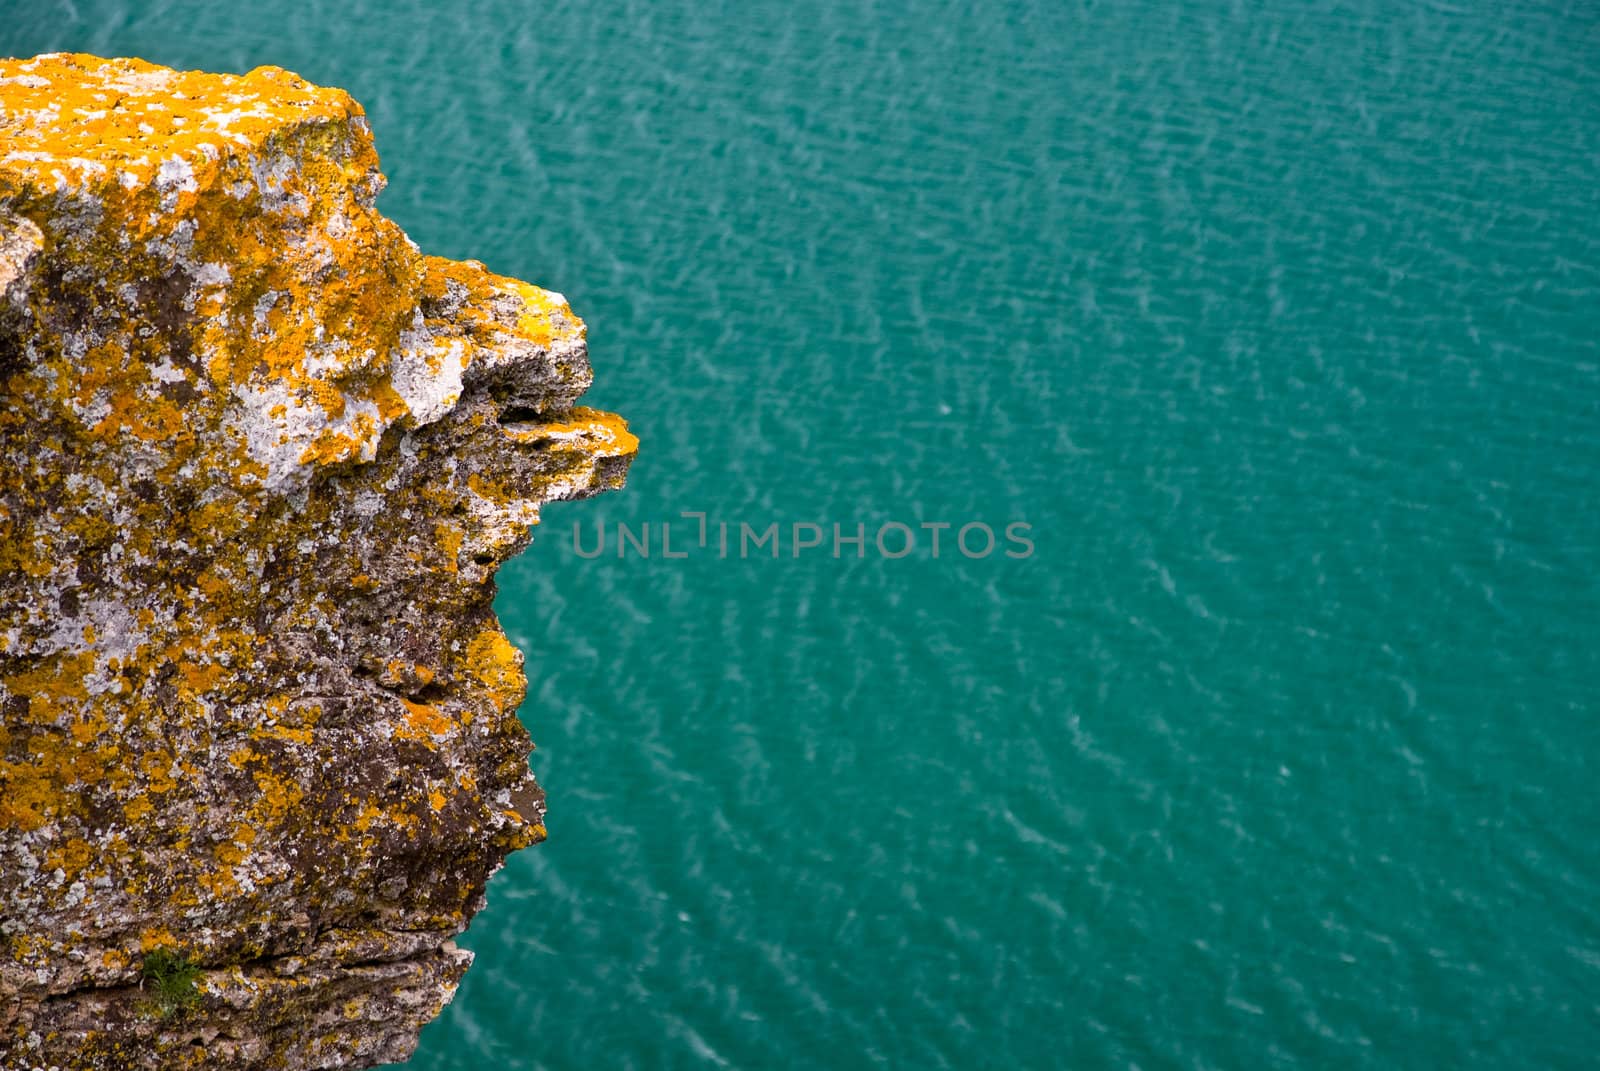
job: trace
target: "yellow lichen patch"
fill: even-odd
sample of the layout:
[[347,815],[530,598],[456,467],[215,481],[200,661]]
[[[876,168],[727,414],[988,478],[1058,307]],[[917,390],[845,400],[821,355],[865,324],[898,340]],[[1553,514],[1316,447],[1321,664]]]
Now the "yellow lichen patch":
[[159,948],[169,948],[176,947],[179,943],[171,930],[164,926],[146,927],[139,933],[139,945],[142,952],[147,953]]
[[[107,178],[128,192],[152,185],[165,166],[170,174],[178,161],[201,173],[216,166],[223,147],[256,144],[291,126],[343,121],[362,113],[360,107],[343,92],[315,87],[278,68],[261,67],[241,77],[175,71],[133,59],[108,60],[85,54],[59,54],[0,63],[7,105],[5,135],[14,155],[29,154],[44,159],[19,159],[8,165],[20,178],[53,179],[52,169],[64,170],[67,181]],[[213,98],[219,81],[231,88],[229,110],[197,115],[170,107],[171,100]],[[183,182],[172,182],[175,195],[190,193]]]
[[167,751],[160,749],[154,749],[144,753],[140,758],[138,764],[140,772],[144,775],[150,791],[158,793],[170,792],[175,786],[176,781],[173,775],[173,769],[176,764],[173,756]]
[[177,665],[182,684],[181,694],[192,697],[209,692],[218,686],[228,675],[226,667],[216,663],[200,665],[187,661],[179,661]]
[[47,869],[61,869],[69,879],[76,878],[89,863],[93,855],[91,847],[81,839],[69,839],[65,843],[46,854],[45,863]]
[[208,572],[200,576],[196,582],[200,590],[206,595],[214,599],[221,598],[233,588],[228,579],[213,572]]
[[93,672],[97,661],[93,651],[64,652],[33,669],[0,675],[0,681],[11,694],[29,697],[30,701],[53,708],[56,701],[71,700],[83,701],[88,699],[86,677]]
[[376,403],[380,419],[387,424],[395,421],[409,413],[409,408],[403,399],[388,380],[380,380],[372,386],[371,399]]
[[314,733],[309,729],[278,725],[269,725],[256,730],[255,735],[264,738],[282,740],[309,746],[314,742]]
[[400,659],[390,659],[385,664],[378,680],[386,687],[415,689],[427,686],[435,679],[435,671],[429,666]]
[[109,724],[103,712],[98,710],[91,710],[75,718],[69,730],[74,741],[81,745],[89,744],[108,731]]
[[496,627],[481,631],[468,645],[465,672],[482,685],[496,710],[503,713],[516,707],[521,701],[527,682],[522,670],[522,655],[510,642],[502,630]]
[[468,479],[468,486],[474,494],[498,505],[503,505],[524,500],[524,492],[520,487],[509,485],[507,482],[474,472]]
[[465,533],[459,526],[447,521],[440,521],[435,524],[435,534],[438,541],[440,554],[440,565],[445,571],[453,573],[459,570],[458,562],[460,550],[465,538]]
[[321,430],[300,455],[298,460],[303,464],[330,465],[368,454],[375,449],[379,430],[377,422],[369,413],[359,413],[346,424]]
[[584,336],[585,326],[560,296],[522,281],[490,272],[478,261],[454,261],[432,256],[424,258],[423,293],[432,300],[443,300],[454,288],[467,299],[465,305],[456,315],[454,323],[478,340],[514,339],[545,348],[562,339],[581,341]]
[[637,452],[638,440],[628,429],[626,421],[618,415],[582,407],[575,407],[555,419],[545,422],[505,425],[502,430],[507,437],[519,443],[551,443],[577,447],[586,451],[609,456],[627,456]]
[[555,319],[560,312],[576,321],[565,304],[556,302],[548,292],[516,280],[507,280],[508,288],[514,290],[523,299],[524,309],[516,321],[516,334],[520,337],[541,346],[548,346],[562,329]]
[[308,391],[317,404],[321,406],[329,417],[337,419],[344,415],[346,407],[346,396],[334,385],[325,381],[317,380],[308,384]]
[[401,698],[401,702],[406,712],[403,722],[395,730],[396,737],[402,739],[423,740],[444,735],[452,729],[454,724],[450,718],[435,706]]
[[303,797],[303,790],[297,782],[270,770],[256,770],[253,776],[260,794],[252,810],[263,822],[272,825],[282,822]]
[[140,822],[149,816],[154,809],[154,805],[146,795],[139,795],[128,800],[123,809],[124,816],[130,822],[135,823]]

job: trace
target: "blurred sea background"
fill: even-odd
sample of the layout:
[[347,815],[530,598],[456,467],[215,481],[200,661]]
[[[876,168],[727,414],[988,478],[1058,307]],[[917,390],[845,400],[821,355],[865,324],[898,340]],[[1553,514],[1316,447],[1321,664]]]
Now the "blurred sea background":
[[[511,858],[464,941],[479,957],[453,1005],[425,1034],[412,1068],[1580,1068],[1600,1053],[1600,727],[1600,9],[1588,1],[1247,0],[509,3],[4,0],[0,53],[82,50],[217,71],[277,64],[365,103],[391,185],[379,203],[421,246],[564,292],[590,326],[594,404],[625,414],[644,443],[625,492],[549,508],[532,549],[500,573],[499,613],[528,660],[532,764],[550,795],[549,842]],[[1030,523],[1031,557],[939,555],[884,560],[870,536],[888,522]],[[697,531],[686,510],[735,525],[821,523],[829,542],[800,556],[662,559],[660,524],[681,544]],[[652,557],[614,556],[617,523],[653,526]],[[867,557],[832,556],[832,523],[868,532]],[[605,557],[576,555],[572,525],[609,530]]]

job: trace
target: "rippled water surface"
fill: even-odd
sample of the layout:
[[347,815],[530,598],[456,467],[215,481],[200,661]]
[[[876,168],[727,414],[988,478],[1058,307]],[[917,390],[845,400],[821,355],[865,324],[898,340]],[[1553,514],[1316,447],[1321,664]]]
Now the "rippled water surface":
[[[31,0],[0,18],[0,51],[82,49],[226,71],[270,62],[351,91],[368,106],[391,185],[380,203],[423,247],[560,289],[590,323],[596,403],[626,413],[645,444],[625,493],[552,509],[532,550],[502,573],[501,614],[528,659],[533,763],[551,796],[550,841],[509,861],[466,939],[479,961],[413,1061],[417,1068],[1581,1068],[1600,1050],[1600,849],[1595,832],[1600,736],[1600,14],[1592,3],[1045,2],[745,3],[209,4]],[[1032,524],[1033,557],[804,557],[582,560],[571,549],[572,522],[660,526],[686,509],[736,523],[935,521]]]

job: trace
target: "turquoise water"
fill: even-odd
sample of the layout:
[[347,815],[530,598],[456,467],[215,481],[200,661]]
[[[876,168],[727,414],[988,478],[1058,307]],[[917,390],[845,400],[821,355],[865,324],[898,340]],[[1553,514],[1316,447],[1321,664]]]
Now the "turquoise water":
[[[625,493],[550,509],[533,549],[502,573],[501,615],[529,659],[533,764],[551,795],[550,841],[510,860],[465,941],[479,956],[454,1005],[425,1034],[414,1068],[1581,1068],[1600,1050],[1600,851],[1594,827],[1600,744],[1600,15],[1591,3],[1026,2],[394,4],[35,2],[0,19],[0,52],[82,49],[226,71],[272,62],[350,90],[368,106],[391,185],[380,203],[423,247],[560,289],[589,322],[598,404],[627,414],[644,445]],[[687,509],[727,522],[867,525],[868,555],[733,558],[579,557],[570,526],[664,524],[691,543]],[[884,560],[869,543],[879,524],[1029,522],[1033,556]]]

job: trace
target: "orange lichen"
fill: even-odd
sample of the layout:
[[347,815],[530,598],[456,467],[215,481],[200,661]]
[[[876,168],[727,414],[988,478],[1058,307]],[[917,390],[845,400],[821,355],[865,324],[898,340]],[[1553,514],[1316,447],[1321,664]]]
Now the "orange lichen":
[[402,725],[396,727],[395,734],[398,738],[422,740],[446,734],[453,726],[451,719],[434,706],[405,699],[399,700],[408,713]]
[[511,424],[504,427],[504,434],[515,441],[527,443],[556,443],[579,442],[589,444],[600,444],[621,454],[630,454],[637,451],[639,441],[628,429],[626,423],[617,415],[583,407],[576,407],[567,412],[562,419],[526,425]]
[[501,629],[495,627],[483,631],[473,638],[468,647],[465,671],[482,685],[486,694],[498,710],[511,710],[520,702],[527,684],[522,668],[523,658]]

